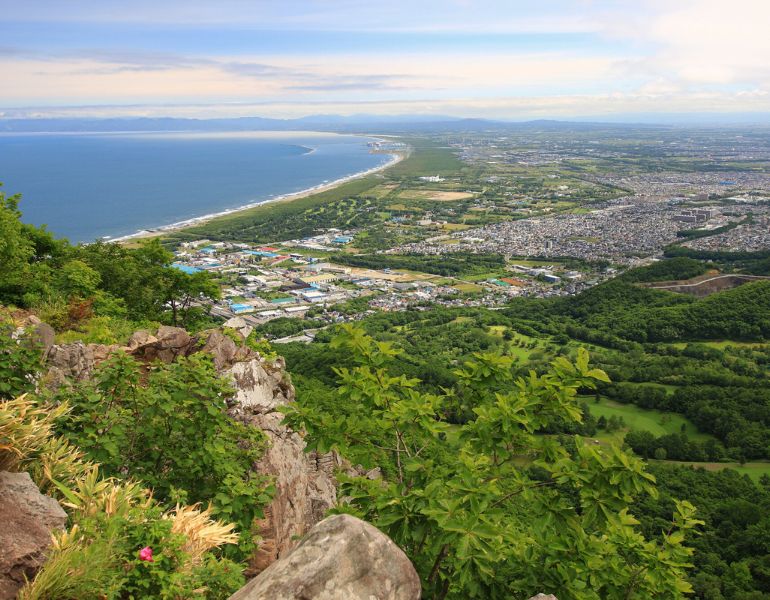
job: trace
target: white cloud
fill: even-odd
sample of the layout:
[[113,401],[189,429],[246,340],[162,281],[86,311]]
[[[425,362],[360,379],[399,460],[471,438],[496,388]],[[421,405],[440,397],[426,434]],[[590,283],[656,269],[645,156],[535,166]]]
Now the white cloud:
[[682,84],[692,89],[704,89],[708,86],[753,85],[770,86],[770,36],[767,29],[770,24],[770,3],[766,0],[682,0],[674,1],[648,0],[644,9],[627,19],[617,13],[605,21],[605,34],[616,37],[622,35],[646,45],[645,56],[627,62],[627,74],[642,74],[660,82],[666,81],[673,86]]
[[[217,56],[203,42],[198,56],[146,50],[72,50],[57,56],[14,48],[0,49],[0,71],[11,84],[3,89],[0,106],[67,104],[141,104],[146,106],[239,103],[294,115],[319,109],[358,112],[364,107],[385,111],[426,111],[496,117],[515,116],[522,110],[531,116],[561,116],[626,111],[714,111],[769,110],[770,74],[770,0],[598,0],[527,2],[508,0],[421,0],[369,3],[352,0],[219,0],[188,0],[184,3],[137,0],[130,11],[118,0],[40,0],[48,9],[32,8],[35,3],[0,0],[4,19],[77,20],[134,22],[140,30],[150,22],[220,26],[251,26],[328,31],[335,28],[359,31],[424,31],[426,42],[418,52],[396,46],[386,53],[363,50],[354,54],[299,53]],[[458,43],[457,50],[430,50],[430,33],[443,32],[596,32],[596,37],[570,52],[563,47],[548,52],[479,50]]]

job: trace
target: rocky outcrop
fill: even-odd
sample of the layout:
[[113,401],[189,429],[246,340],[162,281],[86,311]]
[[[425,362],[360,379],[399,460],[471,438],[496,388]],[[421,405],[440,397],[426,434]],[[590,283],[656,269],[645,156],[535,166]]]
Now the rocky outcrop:
[[254,352],[244,345],[236,343],[231,337],[216,329],[210,330],[191,336],[183,329],[175,327],[161,326],[155,334],[144,331],[135,332],[131,337],[125,350],[142,360],[150,362],[157,360],[168,363],[172,362],[180,357],[188,356],[197,352],[206,352],[212,356],[215,367],[221,371],[231,367],[234,363],[258,356]]
[[236,316],[226,321],[223,326],[227,328],[234,329],[244,340],[249,337],[249,336],[253,330],[253,327],[247,323],[243,317]]
[[276,562],[232,596],[230,600],[419,600],[421,593],[420,579],[410,561],[398,546],[373,526],[350,515],[336,515],[326,519],[316,525],[287,556]]
[[223,371],[239,361],[247,360],[259,356],[244,345],[236,344],[232,338],[217,330],[211,330],[192,336],[183,329],[175,327],[161,326],[155,334],[145,331],[138,331],[131,335],[126,346],[94,344],[86,344],[79,342],[49,346],[46,352],[46,363],[49,369],[47,380],[62,381],[66,378],[78,381],[88,379],[91,375],[95,366],[109,357],[113,352],[124,351],[145,362],[159,361],[170,363],[181,357],[202,351],[211,355],[217,369]]
[[142,358],[149,361],[158,360],[168,363],[173,362],[177,357],[191,355],[194,346],[192,337],[182,328],[166,326],[161,326],[155,335],[156,341],[155,343],[143,346],[141,353],[135,351],[134,354],[141,354]]
[[46,551],[51,543],[52,530],[64,528],[67,516],[56,500],[41,494],[27,473],[0,472],[0,553],[0,600],[15,598],[17,591],[25,582],[25,578],[32,578],[44,562]]
[[51,347],[47,359],[47,365],[51,371],[55,372],[58,379],[64,377],[70,378],[77,381],[88,378],[91,374],[95,363],[93,350],[90,346],[77,341],[76,343],[56,345]]
[[282,424],[283,415],[276,409],[294,400],[294,390],[284,370],[282,359],[270,364],[256,358],[246,362],[237,363],[226,372],[232,379],[236,390],[235,403],[231,412],[233,416],[262,430],[268,438],[269,445],[257,467],[258,472],[273,477],[275,490],[272,502],[265,510],[265,516],[258,524],[261,540],[258,550],[250,564],[249,575],[259,573],[278,558],[286,554],[296,543],[296,539],[306,533],[336,502],[334,471],[340,464],[335,455],[320,456],[305,453],[305,443],[300,435]]
[[84,344],[80,342],[56,345],[51,346],[47,355],[46,363],[49,368],[47,380],[61,381],[67,378],[77,381],[88,379],[91,375],[95,366],[108,358],[111,353],[121,350],[119,346],[115,345],[91,344]]
[[77,343],[52,346],[48,354],[49,371],[44,380],[45,385],[62,385],[67,379],[82,380],[90,377],[96,365],[115,351],[124,351],[143,361],[172,362],[180,357],[202,352],[210,354],[218,371],[231,379],[236,392],[230,403],[232,416],[262,430],[268,439],[268,447],[255,470],[273,479],[275,490],[272,502],[265,510],[265,517],[259,524],[260,546],[251,563],[249,574],[259,573],[278,558],[286,554],[296,543],[336,502],[334,470],[341,465],[336,455],[319,456],[306,454],[303,438],[282,424],[283,415],[277,411],[278,407],[294,401],[295,393],[282,358],[269,362],[245,345],[219,330],[209,330],[192,336],[181,328],[162,326],[156,332],[136,331],[124,347]]

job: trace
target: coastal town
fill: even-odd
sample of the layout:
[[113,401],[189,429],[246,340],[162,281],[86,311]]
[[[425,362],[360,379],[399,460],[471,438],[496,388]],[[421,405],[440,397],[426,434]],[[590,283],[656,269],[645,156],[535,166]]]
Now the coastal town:
[[[249,324],[255,325],[283,317],[320,319],[330,323],[354,319],[373,310],[404,310],[434,304],[449,306],[502,306],[512,297],[519,295],[534,295],[542,297],[576,292],[599,281],[587,279],[578,271],[560,272],[561,276],[554,274],[554,265],[534,267],[512,263],[497,276],[472,282],[461,279],[390,269],[377,270],[344,266],[323,260],[307,252],[308,247],[325,252],[333,249],[326,244],[348,244],[354,236],[334,231],[306,240],[289,241],[275,246],[253,247],[242,243],[202,240],[186,243],[176,253],[176,261],[173,266],[187,273],[209,272],[222,283],[222,299],[211,307],[211,314],[225,319],[240,316]],[[344,310],[345,305],[362,298],[356,311]]]
[[[296,228],[286,227],[286,236],[295,230],[311,233],[282,240],[257,233],[255,241],[239,231],[230,237],[204,225],[199,231],[217,234],[195,238],[192,233],[176,238],[174,266],[188,273],[210,272],[221,285],[222,298],[209,308],[212,316],[227,320],[238,316],[253,326],[280,318],[306,320],[312,327],[361,318],[375,311],[422,310],[430,305],[501,308],[515,296],[544,297],[573,295],[629,269],[659,260],[672,245],[695,250],[757,251],[770,249],[770,176],[761,169],[733,170],[698,169],[695,163],[706,158],[714,164],[767,158],[767,149],[746,147],[737,152],[721,140],[705,139],[699,148],[674,144],[665,147],[665,155],[679,151],[691,165],[683,171],[662,171],[644,164],[650,157],[640,157],[637,165],[629,165],[626,148],[616,148],[613,141],[579,145],[564,138],[537,140],[539,150],[531,150],[532,136],[497,136],[479,134],[430,140],[446,164],[436,163],[436,169],[386,170],[374,176],[368,191],[344,194],[344,185],[336,199],[320,208],[305,209]],[[406,141],[389,140],[371,143],[370,152],[397,153],[403,159],[413,152]],[[461,267],[475,256],[499,256],[498,262],[484,268]],[[442,268],[441,260],[459,261],[461,266],[453,271]]]

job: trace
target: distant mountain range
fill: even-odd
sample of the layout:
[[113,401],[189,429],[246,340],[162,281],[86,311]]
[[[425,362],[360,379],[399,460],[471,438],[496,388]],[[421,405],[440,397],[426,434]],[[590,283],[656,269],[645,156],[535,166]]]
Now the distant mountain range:
[[[652,115],[637,115],[622,122],[615,116],[570,121],[548,120],[535,120],[518,122],[430,115],[407,115],[391,116],[359,114],[350,116],[332,115],[315,115],[292,119],[279,119],[258,117],[221,118],[205,119],[162,117],[70,118],[12,118],[0,119],[0,132],[139,132],[162,131],[180,132],[185,131],[305,131],[310,130],[355,133],[393,133],[461,131],[476,132],[490,130],[582,130],[630,127],[643,128],[675,126],[674,115],[662,116],[658,122],[651,120]],[[695,115],[682,118],[679,124],[688,126],[731,124],[740,126],[748,124],[747,115],[739,115],[734,119],[727,117],[718,122],[715,115],[698,120]],[[752,123],[770,124],[770,115],[754,114]]]
[[[519,122],[512,122],[428,115],[397,116],[361,115],[346,116],[332,115],[314,115],[295,119],[278,119],[253,117],[201,119],[160,117],[156,118],[141,117],[101,118],[40,118],[0,119],[0,132],[83,132],[216,131],[299,131],[316,130],[340,132],[368,132],[391,133],[458,131],[477,131],[507,129],[554,129],[571,128],[584,129],[598,126],[600,124],[542,120]],[[617,123],[610,127],[619,127]]]

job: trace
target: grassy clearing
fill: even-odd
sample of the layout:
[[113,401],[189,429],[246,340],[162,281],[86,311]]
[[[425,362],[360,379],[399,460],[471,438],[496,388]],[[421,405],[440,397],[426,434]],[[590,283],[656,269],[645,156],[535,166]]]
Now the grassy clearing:
[[725,469],[733,469],[743,475],[748,475],[752,480],[757,481],[764,475],[770,476],[770,462],[765,462],[745,463],[743,466],[738,463],[691,462],[689,461],[650,461],[653,462],[663,462],[667,464],[676,464],[698,468],[702,468],[709,471],[717,471]]
[[737,348],[762,348],[768,345],[767,343],[759,342],[747,342],[728,340],[719,340],[717,341],[711,341],[699,342],[705,345],[722,350],[729,346]]
[[613,416],[623,418],[628,430],[646,430],[657,436],[681,432],[683,426],[686,434],[692,439],[703,441],[713,438],[712,436],[699,432],[695,426],[687,419],[681,415],[653,410],[643,409],[632,404],[623,404],[601,397],[599,404],[592,400],[588,401],[589,409],[592,415],[597,417],[603,416],[607,419]]
[[551,266],[555,267],[564,266],[560,263],[552,260],[545,261],[541,260],[533,260],[519,259],[514,257],[511,259],[511,263],[517,265],[529,267],[538,267]]
[[524,363],[528,362],[531,354],[540,347],[531,348],[527,348],[513,345],[514,344],[509,344],[505,352],[516,359],[518,363]]
[[459,324],[464,323],[473,322],[473,319],[471,317],[463,316],[459,316],[450,322],[450,324]]
[[735,348],[762,348],[768,346],[767,342],[750,342],[731,340],[704,340],[706,341],[678,342],[666,344],[669,346],[680,350],[686,348],[688,344],[692,343],[699,344],[713,348],[723,350],[727,347],[731,346]]
[[[545,344],[545,340],[529,336],[513,330],[513,339],[506,344],[506,354],[515,357],[519,363],[526,363],[529,359],[531,354],[536,351],[541,349]],[[510,329],[506,326],[489,326],[488,331],[491,335],[502,337]],[[535,346],[530,348],[524,346],[530,344],[534,342]]]

